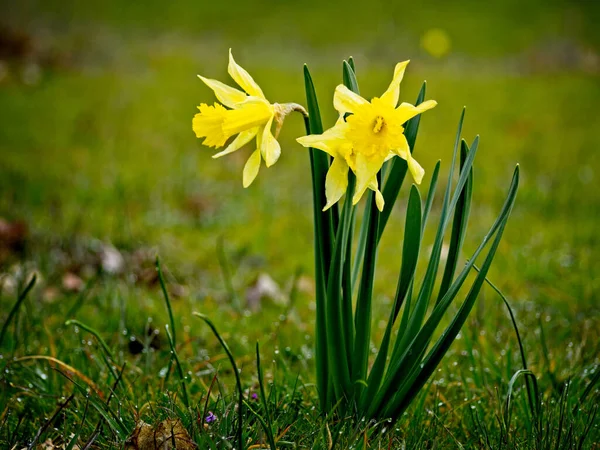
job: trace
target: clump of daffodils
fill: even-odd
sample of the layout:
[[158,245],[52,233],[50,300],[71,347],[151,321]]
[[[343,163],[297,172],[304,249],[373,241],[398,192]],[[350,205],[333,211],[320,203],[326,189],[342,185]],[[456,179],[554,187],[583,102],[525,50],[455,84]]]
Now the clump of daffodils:
[[[202,104],[193,120],[193,129],[207,146],[224,147],[232,136],[237,135],[215,158],[231,153],[256,138],[257,147],[244,167],[243,185],[247,186],[256,178],[262,159],[269,167],[278,160],[282,150],[276,138],[284,117],[294,110],[304,113],[307,135],[296,139],[303,146],[309,148],[313,193],[315,272],[315,351],[316,385],[322,412],[357,419],[400,418],[431,377],[467,319],[482,288],[515,201],[519,179],[519,167],[515,169],[505,203],[480,244],[461,268],[462,246],[466,235],[473,190],[473,163],[479,144],[479,136],[469,145],[461,139],[464,110],[460,119],[437,229],[431,250],[423,255],[425,219],[435,195],[440,163],[434,169],[425,208],[419,190],[425,171],[412,155],[422,113],[435,107],[436,101],[425,99],[425,82],[415,103],[399,103],[400,85],[409,61],[397,63],[390,85],[383,94],[368,101],[360,95],[352,61],[344,62],[343,83],[335,89],[332,102],[340,117],[331,128],[323,130],[313,81],[306,65],[304,71],[308,113],[296,104],[271,104],[249,74],[235,62],[230,52],[229,73],[242,90],[230,87],[218,81],[200,77],[214,92],[220,103]],[[373,345],[371,340],[373,292],[378,246],[407,172],[411,174],[414,184],[410,187],[402,240],[402,262],[392,306],[382,341]],[[357,203],[369,189],[359,233],[355,233]],[[237,374],[233,357],[214,326],[203,316],[224,347]],[[452,227],[447,258],[441,257],[450,223]],[[423,257],[427,268],[422,280],[414,277]],[[462,289],[472,280],[468,277],[476,262],[480,266],[469,289]],[[443,266],[442,281],[434,296],[434,285]],[[240,418],[243,406],[240,382],[238,377]],[[240,420],[237,437],[241,448],[243,439]],[[389,169],[383,178],[383,164],[392,159]],[[343,207],[331,208],[345,195]],[[452,184],[457,171],[458,181]],[[275,135],[271,130],[275,121]]]
[[326,184],[327,209],[337,202],[346,191],[348,183],[348,171],[352,170],[356,176],[357,180],[352,202],[356,205],[368,187],[376,192],[376,203],[379,210],[383,210],[384,200],[379,188],[376,176],[385,161],[396,156],[406,160],[410,171],[416,183],[420,185],[425,171],[413,157],[404,133],[404,124],[413,117],[436,106],[437,102],[429,100],[415,106],[408,103],[398,105],[400,86],[408,61],[404,61],[396,65],[392,82],[382,96],[373,98],[370,102],[342,85],[338,85],[335,91],[333,103],[340,116],[335,126],[318,135],[310,135],[296,139],[301,145],[323,150],[334,158],[327,175]]
[[[217,148],[224,147],[231,137],[236,136],[225,149],[215,154],[212,158],[218,158],[236,151],[256,138],[256,149],[247,161],[243,171],[243,184],[246,188],[253,182],[259,171],[262,159],[268,168],[276,163],[282,151],[277,136],[286,115],[293,111],[305,112],[301,106],[293,103],[282,104],[269,102],[260,87],[246,70],[236,63],[230,49],[229,58],[228,73],[242,90],[227,85],[219,81],[198,75],[205,84],[213,90],[220,103],[210,105],[203,103],[198,107],[199,111],[194,117],[192,123],[193,130],[198,138],[204,137],[203,145]],[[276,127],[275,134],[271,131],[275,121]]]

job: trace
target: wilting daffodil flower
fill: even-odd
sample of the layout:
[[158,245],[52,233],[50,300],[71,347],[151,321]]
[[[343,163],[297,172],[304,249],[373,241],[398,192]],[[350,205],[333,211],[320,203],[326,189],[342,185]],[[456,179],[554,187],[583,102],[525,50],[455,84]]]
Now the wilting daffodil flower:
[[[280,158],[281,148],[276,138],[280,130],[286,115],[293,111],[298,111],[307,114],[300,105],[291,103],[281,104],[268,102],[261,89],[248,72],[236,63],[230,49],[229,58],[228,73],[243,91],[227,85],[219,81],[198,76],[215,94],[220,103],[210,105],[203,103],[198,107],[199,111],[194,117],[192,124],[193,130],[198,138],[204,137],[203,145],[216,148],[223,147],[232,136],[237,135],[225,149],[212,156],[218,158],[236,151],[256,137],[257,147],[245,164],[243,172],[243,184],[246,188],[253,182],[258,173],[262,159],[269,168]],[[276,125],[275,135],[270,131],[274,121]]]
[[436,106],[437,102],[430,100],[423,102],[417,106],[407,103],[398,104],[400,86],[408,61],[404,61],[396,65],[392,82],[382,96],[373,98],[370,102],[342,85],[337,86],[334,96],[334,107],[341,115],[335,126],[327,130],[323,134],[306,136],[296,139],[301,145],[322,150],[333,156],[333,161],[326,176],[326,185],[327,209],[337,202],[345,193],[348,182],[348,171],[352,170],[356,176],[356,186],[352,201],[354,205],[359,201],[366,189],[370,188],[376,192],[376,203],[379,210],[383,210],[384,200],[379,188],[376,176],[385,161],[397,155],[405,160],[416,183],[420,184],[425,171],[412,156],[404,131],[403,124],[413,117]]

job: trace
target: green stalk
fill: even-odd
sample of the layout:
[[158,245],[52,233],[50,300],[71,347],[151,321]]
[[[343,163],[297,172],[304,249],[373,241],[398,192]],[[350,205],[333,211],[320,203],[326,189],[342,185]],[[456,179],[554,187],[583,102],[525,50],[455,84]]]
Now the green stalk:
[[343,263],[347,246],[347,242],[349,238],[351,216],[353,208],[351,198],[356,182],[355,175],[348,173],[348,187],[335,241],[334,252],[332,257],[327,289],[327,323],[328,339],[327,346],[329,361],[329,367],[337,400],[348,399],[351,390],[350,369],[349,362],[346,357],[348,340],[345,334],[345,327],[342,314],[342,279]]
[[421,237],[421,199],[417,188],[414,184],[411,188],[406,215],[406,221],[402,255],[402,264],[393,306],[388,321],[383,339],[368,378],[367,387],[360,399],[359,410],[362,414],[366,412],[369,401],[376,395],[381,383],[387,360],[387,355],[393,327],[413,280],[419,252]]
[[[372,297],[377,249],[377,233],[379,225],[379,211],[373,198],[375,193],[370,191],[369,195],[372,200],[368,212],[368,229],[364,260],[360,285],[355,312],[355,324],[356,334],[353,348],[354,350],[352,361],[352,372],[356,398],[359,399],[364,386],[361,382],[366,382],[366,375],[370,350],[371,312],[372,314]],[[381,183],[381,174],[378,174],[378,182]]]
[[[313,196],[315,275],[316,322],[315,327],[315,348],[317,387],[321,409],[327,411],[332,403],[331,393],[329,389],[330,383],[329,377],[327,348],[326,307],[326,291],[333,241],[333,237],[331,213],[321,211],[326,204],[325,189],[325,179],[329,164],[327,156],[324,152],[310,148],[309,152],[312,178]],[[311,75],[305,64],[304,69],[305,85],[309,118],[305,118],[305,125],[307,134],[318,134],[323,132],[318,103]]]

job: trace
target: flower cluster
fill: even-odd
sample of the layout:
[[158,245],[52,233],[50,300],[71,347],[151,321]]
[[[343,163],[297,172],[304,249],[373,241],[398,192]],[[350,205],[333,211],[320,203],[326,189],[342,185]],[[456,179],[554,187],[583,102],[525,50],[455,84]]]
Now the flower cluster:
[[[321,150],[329,154],[333,160],[326,177],[326,210],[341,199],[348,187],[348,173],[350,169],[356,176],[356,186],[351,203],[356,204],[367,189],[375,190],[377,209],[383,210],[384,200],[378,186],[377,175],[385,161],[396,156],[405,160],[416,184],[420,184],[425,171],[411,155],[411,150],[404,134],[404,124],[413,117],[436,106],[436,102],[430,99],[416,106],[408,103],[398,104],[401,83],[409,60],[396,64],[392,81],[381,97],[375,97],[370,102],[342,85],[337,86],[332,103],[339,114],[339,118],[334,126],[321,134],[304,136],[296,139],[301,145]],[[299,111],[306,115],[303,107],[293,103],[270,103],[249,73],[236,63],[230,51],[228,73],[243,90],[236,89],[216,80],[198,76],[213,91],[220,102],[213,105],[201,104],[198,108],[200,112],[193,117],[193,129],[197,137],[205,137],[203,144],[210,147],[223,147],[232,136],[238,135],[225,149],[212,157],[217,158],[233,152],[256,138],[257,147],[248,160],[243,171],[243,186],[248,187],[257,176],[262,159],[269,168],[280,158],[281,148],[276,138],[286,115],[293,111]],[[274,121],[278,125],[274,136],[271,130]]]

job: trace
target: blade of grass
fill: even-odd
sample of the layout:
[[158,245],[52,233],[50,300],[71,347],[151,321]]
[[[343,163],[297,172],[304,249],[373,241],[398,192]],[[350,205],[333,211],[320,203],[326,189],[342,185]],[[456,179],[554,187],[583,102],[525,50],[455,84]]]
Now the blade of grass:
[[[259,348],[259,344],[257,341],[256,346],[256,353],[257,369],[261,401],[265,410],[266,422],[263,426],[267,435],[271,448],[276,449],[275,440],[273,434],[273,425],[265,392],[262,372]],[[257,413],[254,414],[259,417]],[[262,421],[262,418],[258,419]]]
[[170,322],[172,331],[173,342],[177,342],[176,339],[176,333],[175,322],[172,308],[169,295],[161,268],[160,261],[157,254],[155,261],[155,265],[160,285],[166,304]]
[[25,288],[22,292],[18,295],[17,300],[4,323],[0,332],[0,345],[2,344],[4,337],[9,325],[13,319],[15,315],[31,290],[34,286],[37,278],[38,277],[34,274]]
[[[493,284],[486,276],[485,281],[501,298],[508,311],[518,343],[521,360],[524,370],[528,370],[528,366],[525,353],[524,348],[518,327],[515,316],[507,299],[497,286]],[[538,399],[533,398],[533,392],[528,377],[525,378],[528,399],[531,413],[534,418],[538,415],[539,411]],[[474,268],[478,273],[481,270],[474,264]]]
[[237,437],[239,448],[242,449],[244,444],[243,439],[243,432],[242,434],[243,426],[243,391],[238,368],[234,358],[228,346],[221,336],[212,322],[207,316],[197,312],[193,312],[192,314],[201,319],[208,325],[226,353],[232,366],[236,380],[236,384],[238,392],[238,418]]
[[47,420],[44,424],[38,431],[32,440],[29,444],[27,448],[29,450],[33,449],[39,438],[50,426],[57,418],[60,413],[74,398],[75,394],[71,394],[64,402],[60,404],[50,419]]
[[181,386],[183,395],[183,402],[185,406],[189,409],[190,404],[186,386],[185,377],[178,355],[176,351],[174,339],[169,330],[168,325],[165,325],[165,329],[171,351],[172,358],[174,359],[178,375],[180,379]]
[[77,320],[72,319],[66,321],[65,324],[67,326],[73,325],[78,327],[88,332],[94,336],[100,345],[108,359],[105,360],[107,367],[115,379],[117,378],[117,374],[112,366],[111,362],[115,363],[116,361],[111,351],[106,343],[100,335],[98,331],[91,327]]
[[217,252],[219,264],[221,271],[224,283],[230,300],[235,310],[239,312],[241,311],[241,304],[240,300],[235,291],[232,280],[232,276],[230,267],[225,250],[224,245],[223,238],[224,237],[220,236],[217,241]]

